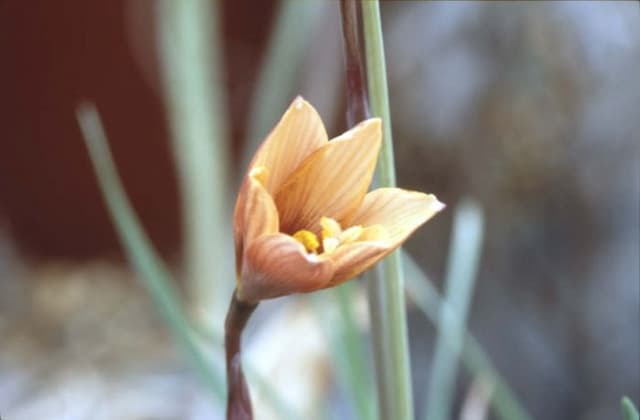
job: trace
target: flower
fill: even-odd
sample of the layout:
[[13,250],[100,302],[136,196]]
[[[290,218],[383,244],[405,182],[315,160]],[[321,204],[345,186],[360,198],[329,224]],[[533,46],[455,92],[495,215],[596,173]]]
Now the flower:
[[444,207],[435,196],[396,188],[381,188],[367,193],[381,145],[381,120],[377,118],[367,119],[340,136],[329,141],[323,124],[316,110],[302,98],[297,97],[254,155],[242,184],[235,207],[233,222],[238,280],[237,295],[240,300],[250,302],[296,293],[313,291],[338,285],[360,274],[401,245],[414,231]]

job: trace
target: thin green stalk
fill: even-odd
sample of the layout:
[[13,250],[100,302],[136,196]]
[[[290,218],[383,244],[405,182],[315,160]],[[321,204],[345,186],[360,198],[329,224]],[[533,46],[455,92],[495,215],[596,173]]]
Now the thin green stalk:
[[214,370],[203,355],[191,332],[190,325],[181,306],[178,293],[168,272],[154,250],[148,238],[142,228],[127,198],[116,171],[106,137],[98,114],[93,104],[81,104],[77,110],[77,118],[101,189],[109,210],[109,214],[120,238],[122,244],[131,263],[140,275],[140,279],[168,327],[175,341],[179,345],[201,380],[218,402],[224,398],[225,387],[220,373]]
[[[382,418],[389,419],[406,420],[414,418],[413,407],[405,300],[404,295],[404,278],[400,254],[396,251],[384,260],[372,273],[369,280],[369,294],[372,318],[372,330],[376,360],[382,363],[378,366],[384,389],[380,406]],[[383,144],[376,172],[377,184],[381,187],[395,186],[395,173],[387,83],[379,5],[378,0],[362,1],[362,14],[363,18],[370,106],[372,115],[381,117],[383,122]]]
[[[468,331],[465,335],[461,357],[464,367],[475,376],[483,377],[494,386],[493,395],[491,402],[492,408],[500,420],[531,420],[531,417],[493,365],[490,359],[486,354],[479,343]],[[429,320],[436,326],[440,325],[440,315],[446,311],[450,317],[457,317],[456,313],[447,302],[442,300],[437,290],[415,261],[407,255],[402,255],[408,274],[406,278],[407,294]],[[452,342],[447,329],[442,332],[449,346]]]
[[[469,201],[464,201],[457,208],[455,213],[445,282],[445,299],[450,308],[455,308],[455,313],[450,311],[444,311],[440,316],[438,327],[439,335],[435,350],[424,412],[426,420],[446,420],[452,418],[451,413],[455,381],[458,368],[458,360],[463,344],[466,330],[465,324],[477,273],[477,269],[482,245],[483,227],[483,218],[481,209],[474,203]],[[452,314],[457,316],[448,316]]]
[[286,107],[294,95],[293,88],[296,75],[310,39],[311,30],[318,16],[319,2],[294,0],[283,0],[278,11],[278,16],[271,35],[258,80],[251,107],[247,133],[244,144],[241,162],[240,171],[244,171],[258,146],[278,119],[280,110]]
[[161,58],[169,120],[171,128],[173,147],[182,195],[185,254],[189,285],[189,299],[194,308],[206,313],[218,308],[224,308],[234,278],[230,243],[231,233],[228,227],[227,190],[227,135],[224,99],[221,89],[221,46],[218,37],[218,3],[207,0],[162,0],[158,5],[158,47]]

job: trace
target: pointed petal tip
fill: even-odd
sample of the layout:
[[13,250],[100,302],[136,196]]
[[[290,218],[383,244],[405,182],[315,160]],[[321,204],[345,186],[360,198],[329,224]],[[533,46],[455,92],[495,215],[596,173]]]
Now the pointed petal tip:
[[267,136],[258,149],[249,166],[249,171],[256,166],[264,166],[268,171],[268,181],[264,184],[270,194],[274,194],[291,173],[312,153],[327,143],[328,137],[320,116],[314,107],[301,96],[297,96],[290,104],[279,121]]
[[365,139],[373,146],[375,150],[379,150],[382,143],[382,120],[379,118],[370,118],[359,123],[352,127],[347,131],[332,139],[331,142],[338,142],[351,141],[357,138]]
[[379,117],[375,117],[371,118],[367,119],[369,120],[365,120],[365,122],[369,122],[371,124],[375,126],[381,126],[382,124],[382,119]]
[[373,117],[375,118],[370,118],[362,121],[353,128],[357,128],[362,129],[366,128],[379,131],[381,134],[382,124],[382,119],[378,117]]
[[428,195],[434,200],[433,206],[435,212],[439,212],[443,210],[447,207],[443,202],[439,201],[437,197],[435,195],[431,194]]
[[300,95],[297,95],[290,105],[290,108],[293,109],[300,110],[306,107],[306,108],[310,108],[314,110],[313,106]]

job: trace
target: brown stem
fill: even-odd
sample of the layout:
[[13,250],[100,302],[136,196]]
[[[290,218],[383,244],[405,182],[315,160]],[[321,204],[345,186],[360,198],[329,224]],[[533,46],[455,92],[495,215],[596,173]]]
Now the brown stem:
[[226,368],[228,389],[227,408],[227,412],[226,416],[227,420],[253,420],[251,400],[242,369],[241,358],[241,335],[247,322],[257,305],[248,303],[238,300],[235,290],[234,291],[225,321],[225,342]]
[[361,31],[358,18],[361,16],[360,3],[356,0],[341,0],[340,2],[346,73],[347,107],[347,123],[350,127],[370,116],[368,106],[368,98],[365,79],[365,68],[361,38]]

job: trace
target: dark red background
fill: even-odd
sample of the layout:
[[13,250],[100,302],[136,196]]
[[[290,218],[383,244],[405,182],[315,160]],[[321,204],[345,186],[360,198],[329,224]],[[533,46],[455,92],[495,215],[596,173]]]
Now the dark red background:
[[[180,234],[175,172],[170,154],[162,96],[153,77],[141,67],[131,34],[138,33],[142,40],[142,46],[153,57],[154,42],[152,1],[144,2],[142,13],[132,20],[130,3],[125,0],[96,1],[76,0],[5,0],[0,3],[0,93],[1,138],[0,155],[0,213],[8,222],[9,231],[22,250],[33,256],[77,258],[118,254],[119,246],[97,186],[75,118],[75,107],[82,99],[95,102],[103,119],[117,165],[131,200],[157,246],[166,254],[177,250]],[[229,93],[229,113],[232,117],[232,137],[235,153],[242,134],[246,110],[273,14],[274,1],[231,1],[223,3],[225,86]]]

